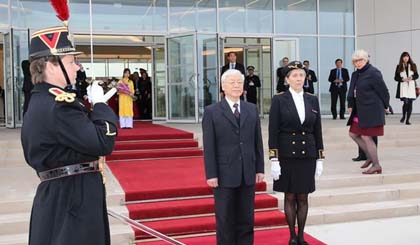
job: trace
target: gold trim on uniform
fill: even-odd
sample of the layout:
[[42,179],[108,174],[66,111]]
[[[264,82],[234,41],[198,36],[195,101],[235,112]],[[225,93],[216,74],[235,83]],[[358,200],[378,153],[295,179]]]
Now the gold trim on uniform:
[[49,91],[51,94],[55,95],[55,101],[59,102],[63,102],[64,101],[68,103],[71,103],[75,101],[76,94],[74,93],[68,93],[58,88],[50,88]]
[[269,156],[270,160],[272,158],[278,158],[278,149],[269,149]]
[[325,159],[324,150],[319,150],[319,159]]
[[109,123],[105,121],[106,127],[107,129],[106,136],[115,136],[116,134],[116,132],[111,132],[110,129]]
[[98,162],[98,166],[100,174],[101,173],[104,186],[106,184],[106,180],[105,167],[104,168],[105,164],[105,157],[101,156],[100,158],[99,156]]

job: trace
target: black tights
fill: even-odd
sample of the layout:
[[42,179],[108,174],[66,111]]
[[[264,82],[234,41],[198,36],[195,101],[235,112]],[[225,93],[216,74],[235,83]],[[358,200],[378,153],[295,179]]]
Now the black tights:
[[[289,226],[290,236],[291,239],[297,239],[300,241],[304,241],[304,229],[307,217],[308,211],[308,194],[285,193],[284,202],[284,208],[288,225]],[[295,227],[296,219],[297,215],[298,229],[298,234],[296,235]]]
[[404,103],[402,109],[403,113],[403,117],[402,121],[404,121],[406,118],[406,122],[409,122],[409,118],[410,119],[413,107],[413,100],[408,99],[404,99],[403,101]]

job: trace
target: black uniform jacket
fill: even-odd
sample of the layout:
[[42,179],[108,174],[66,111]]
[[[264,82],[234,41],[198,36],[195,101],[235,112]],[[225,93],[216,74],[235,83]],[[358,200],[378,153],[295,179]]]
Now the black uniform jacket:
[[[348,102],[348,107],[350,108],[357,107],[358,125],[362,128],[367,128],[381,126],[385,125],[385,109],[389,107],[389,103],[390,97],[389,92],[381,73],[379,70],[370,64],[366,64],[361,70],[357,70],[352,73],[350,86],[347,98]],[[346,125],[351,125],[354,115],[353,111]],[[354,92],[356,88],[356,96]]]
[[[339,88],[335,83],[334,81],[337,79],[337,68],[330,70],[330,74],[328,80],[331,84],[330,85],[329,92],[331,92],[334,90],[338,90]],[[343,83],[341,84],[343,84],[341,88],[345,90],[343,91],[347,91],[347,83],[350,79],[348,70],[345,68],[341,68]]]
[[202,121],[203,133],[203,138],[204,156],[206,176],[207,179],[218,178],[219,186],[232,188],[240,186],[243,178],[246,185],[254,185],[256,180],[256,173],[264,173],[264,163],[263,148],[259,115],[257,108],[254,104],[243,101],[240,102],[240,126],[236,119],[226,100],[225,99],[215,104],[206,106]]
[[308,93],[304,93],[305,115],[305,121],[301,124],[299,117],[291,92],[288,90],[274,96],[272,100],[269,117],[269,138],[270,158],[276,157],[280,159],[283,158],[323,158],[323,143],[321,121],[319,103],[317,97]]
[[[58,88],[47,83],[35,84],[28,110],[24,117],[21,138],[25,158],[28,164],[38,172],[74,164],[97,160],[99,156],[105,156],[112,152],[116,135],[117,118],[113,111],[104,103],[96,103],[89,117],[81,103],[77,98],[72,102],[64,102],[55,101],[55,96],[49,92],[49,88]],[[105,200],[105,193],[101,174],[97,172],[86,174],[74,175],[53,180],[44,181],[39,184],[33,204],[31,219],[29,245],[37,245],[55,244],[68,245],[109,244],[109,230]]]

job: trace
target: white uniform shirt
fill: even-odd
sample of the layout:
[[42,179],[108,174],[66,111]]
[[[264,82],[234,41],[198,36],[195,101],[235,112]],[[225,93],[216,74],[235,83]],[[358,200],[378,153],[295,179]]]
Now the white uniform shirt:
[[299,93],[295,91],[291,88],[289,88],[290,93],[291,92],[293,100],[297,110],[301,124],[303,124],[303,123],[305,119],[305,107],[303,95],[304,94],[303,90],[300,92]]

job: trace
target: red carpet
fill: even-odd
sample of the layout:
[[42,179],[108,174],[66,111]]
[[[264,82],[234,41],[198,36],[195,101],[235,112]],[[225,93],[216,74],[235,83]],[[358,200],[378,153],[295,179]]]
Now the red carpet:
[[114,149],[115,150],[133,150],[144,149],[142,150],[149,149],[162,149],[175,148],[179,148],[198,147],[198,142],[194,140],[160,140],[154,141],[150,140],[148,141],[124,141],[116,142]]
[[[188,132],[150,123],[143,123],[135,122],[134,129],[119,130],[114,152],[107,158],[109,167],[126,193],[126,201],[143,201],[148,200],[152,202],[127,204],[130,218],[137,220],[154,229],[167,235],[180,235],[197,234],[215,231],[214,202],[213,198],[199,196],[212,195],[212,190],[206,185],[202,150],[198,148],[198,142],[193,139],[193,134]],[[278,200],[273,196],[266,194],[257,194],[255,201],[255,227],[266,228],[276,226],[282,226],[286,224],[284,214],[278,210]],[[287,229],[272,229],[274,230],[256,232],[255,244],[287,244],[289,236]],[[215,244],[215,236],[204,236],[182,240],[187,244]],[[198,197],[185,200],[172,200],[160,201],[152,199],[191,197]],[[256,191],[261,192],[266,191],[266,183],[261,183],[256,185]],[[151,238],[146,234],[135,230],[136,239]],[[324,244],[308,236],[307,239],[310,244]],[[153,242],[148,244],[165,244]]]
[[[207,214],[214,213],[214,198],[198,198],[200,199],[183,200],[147,203],[135,204],[127,205],[130,214],[130,218],[138,220],[139,219],[147,219],[165,217],[181,216],[203,214]],[[278,203],[276,198],[272,196],[264,194],[256,195],[255,204],[256,209],[270,208],[275,207]]]
[[[152,160],[140,160],[113,162],[107,162],[114,175],[120,183],[126,194],[126,201],[179,197],[207,195],[212,195],[212,190],[206,184],[204,172],[204,163],[202,157],[195,157],[191,158],[166,159]],[[257,186],[257,191],[266,191],[266,184],[262,183]]]
[[[289,238],[289,230],[286,228],[282,228],[278,229],[274,229],[258,231],[255,231],[254,244],[259,245],[287,245]],[[216,245],[216,236],[202,236],[200,237],[181,239],[178,240],[188,245]],[[305,233],[305,240],[311,245],[324,245],[326,244],[309,235]],[[143,243],[137,243],[137,245],[166,245],[169,243],[163,242],[147,242]]]
[[[212,214],[212,216],[176,219],[159,221],[145,222],[141,223],[166,235],[180,235],[200,233],[211,232],[215,231],[215,218]],[[255,213],[255,227],[264,227],[285,225],[286,223],[284,214],[275,209],[274,211],[260,211]],[[136,238],[151,238],[150,236],[136,229]]]

